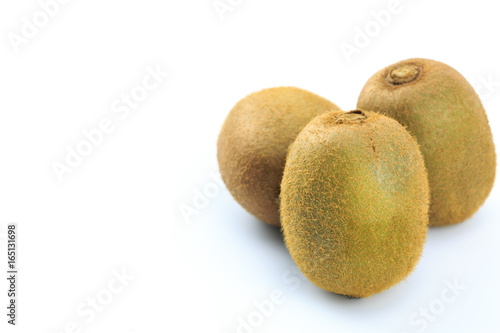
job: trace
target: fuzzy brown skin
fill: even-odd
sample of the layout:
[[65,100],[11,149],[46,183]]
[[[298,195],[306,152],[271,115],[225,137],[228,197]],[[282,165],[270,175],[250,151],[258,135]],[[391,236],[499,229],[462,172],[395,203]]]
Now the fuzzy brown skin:
[[281,204],[282,226],[287,247],[293,259],[304,274],[317,286],[329,291],[353,297],[366,297],[391,287],[409,275],[419,260],[427,233],[429,198],[429,191],[424,161],[415,139],[395,120],[376,113],[356,111],[347,113],[335,111],[317,117],[304,128],[290,147],[282,181]]
[[280,185],[288,146],[292,143],[302,128],[312,119],[316,116],[331,110],[340,110],[337,106],[325,99],[307,91],[292,87],[277,87],[263,90],[249,95],[236,104],[227,117],[224,123],[218,139],[218,161],[222,178],[233,197],[250,213],[259,219],[273,226],[280,226],[279,205]]
[[[424,59],[409,59],[384,68],[369,79],[360,94],[357,106],[360,109],[378,112],[396,119],[415,136],[422,150],[428,172],[431,192],[430,225],[434,227],[459,223],[471,217],[485,201],[491,190],[495,179],[496,158],[492,135],[485,111],[477,94],[464,77],[451,67],[440,62]],[[414,81],[391,84],[394,79],[389,73],[406,74],[401,68],[411,69],[413,67],[419,68],[419,73]],[[396,81],[401,78],[395,77]]]

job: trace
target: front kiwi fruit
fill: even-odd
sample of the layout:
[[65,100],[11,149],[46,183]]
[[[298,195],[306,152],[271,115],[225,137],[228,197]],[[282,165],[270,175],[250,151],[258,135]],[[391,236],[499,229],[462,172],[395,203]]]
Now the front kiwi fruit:
[[384,68],[372,76],[365,85],[359,97],[357,107],[364,110],[374,111],[395,119],[407,128],[416,138],[422,150],[428,172],[431,194],[430,217],[430,226],[450,225],[462,222],[473,215],[485,201],[491,190],[495,179],[496,159],[495,150],[491,131],[485,111],[478,96],[471,85],[455,69],[441,62],[424,59],[408,59]]
[[316,117],[303,129],[289,149],[281,187],[281,209],[282,227],[287,248],[300,269],[315,285],[328,291],[353,297],[366,297],[391,287],[409,275],[419,260],[427,233],[429,201],[429,192],[427,176],[423,158],[416,141],[397,121],[376,113],[356,110],[350,112],[334,111]]
[[217,144],[217,157],[222,178],[233,197],[250,213],[259,219],[273,226],[280,226],[279,205],[280,185],[288,147],[294,140],[302,128],[312,119],[318,115],[333,110],[340,110],[337,106],[329,101],[308,91],[292,87],[279,87],[262,90],[252,94],[239,101],[226,118],[220,133]]

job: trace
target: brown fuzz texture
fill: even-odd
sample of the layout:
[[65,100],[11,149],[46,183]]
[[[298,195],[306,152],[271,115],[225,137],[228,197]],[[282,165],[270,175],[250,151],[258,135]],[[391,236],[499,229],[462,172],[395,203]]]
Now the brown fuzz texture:
[[419,260],[427,233],[429,198],[429,191],[424,161],[415,139],[395,120],[376,113],[357,110],[346,113],[335,111],[315,117],[300,133],[289,149],[282,182],[281,201],[282,228],[288,250],[301,271],[317,286],[329,291],[353,297],[366,297],[384,290],[396,284],[409,275]]
[[271,225],[280,226],[279,207],[280,185],[288,146],[292,143],[302,128],[312,119],[318,115],[331,110],[340,110],[337,106],[329,101],[310,92],[295,87],[277,87],[263,90],[249,95],[236,104],[227,117],[220,132],[217,145],[218,162],[222,178],[233,197],[250,213],[259,219]]
[[496,165],[496,155],[491,131],[485,111],[477,94],[464,77],[451,67],[443,63],[425,59],[409,59],[384,68],[371,77],[365,85],[359,97],[357,107],[364,110],[374,111],[392,117],[403,125],[415,136],[423,153],[428,173],[431,193],[430,226],[440,226],[460,223],[473,215],[485,201],[491,190],[494,182]]

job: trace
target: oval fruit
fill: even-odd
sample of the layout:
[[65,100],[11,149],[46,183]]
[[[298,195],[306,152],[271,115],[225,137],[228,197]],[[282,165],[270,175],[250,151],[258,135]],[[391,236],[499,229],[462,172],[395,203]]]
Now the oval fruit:
[[217,153],[219,166],[222,178],[233,197],[250,213],[262,221],[275,226],[280,226],[279,207],[280,185],[288,146],[292,143],[302,128],[312,119],[318,115],[331,110],[339,110],[337,106],[325,99],[305,90],[292,87],[277,87],[263,90],[252,94],[239,101],[226,118],[220,133],[217,145],[218,149]]
[[384,68],[372,76],[365,85],[359,97],[357,107],[364,110],[375,111],[395,119],[403,125],[416,137],[424,157],[428,173],[431,193],[430,226],[439,226],[460,223],[473,215],[485,201],[491,190],[495,179],[496,159],[495,150],[491,131],[485,111],[478,96],[466,79],[455,70],[444,63],[425,59],[409,59]]
[[345,113],[336,111],[317,116],[303,129],[290,147],[283,176],[281,196],[281,216],[286,245],[293,259],[304,274],[316,285],[326,290],[353,297],[366,297],[391,287],[409,275],[419,260],[427,233],[429,198],[427,176],[422,155],[414,138],[395,120],[376,113],[357,110]]

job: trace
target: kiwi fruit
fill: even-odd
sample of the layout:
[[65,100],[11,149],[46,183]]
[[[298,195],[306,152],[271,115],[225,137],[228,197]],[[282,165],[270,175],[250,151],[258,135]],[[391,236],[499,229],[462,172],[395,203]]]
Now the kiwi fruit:
[[441,62],[417,58],[402,61],[387,67],[374,74],[366,83],[359,97],[357,108],[380,113],[395,119],[407,128],[415,137],[421,148],[427,169],[431,194],[430,215],[430,226],[450,225],[462,222],[472,216],[484,202],[490,193],[495,179],[496,159],[495,150],[491,131],[485,111],[477,94],[464,77],[451,67]]
[[389,288],[408,276],[420,258],[427,232],[429,201],[429,191],[426,171],[423,158],[416,141],[397,121],[377,113],[356,110],[351,112],[333,111],[316,117],[303,129],[289,148],[281,186],[281,209],[282,227],[286,245],[292,257],[305,276],[321,289],[357,298],[366,297]]
[[222,127],[217,144],[217,157],[222,178],[231,194],[240,205],[257,218],[273,226],[280,226],[279,205],[280,186],[288,147],[294,140],[302,128],[312,119],[316,116],[331,110],[340,110],[337,106],[329,101],[308,91],[293,87],[278,87],[259,91],[244,98],[236,104],[227,117]]

